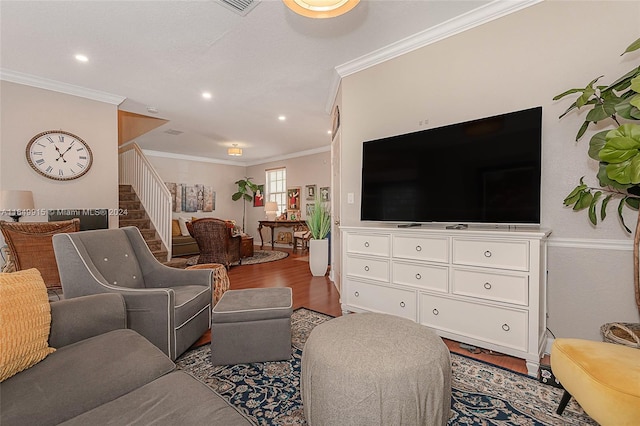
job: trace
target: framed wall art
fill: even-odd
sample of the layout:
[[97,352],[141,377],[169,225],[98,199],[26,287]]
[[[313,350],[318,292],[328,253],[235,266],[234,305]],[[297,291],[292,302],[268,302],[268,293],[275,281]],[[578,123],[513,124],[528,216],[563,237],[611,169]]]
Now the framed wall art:
[[257,189],[254,194],[253,205],[255,207],[263,207],[264,205],[264,184],[260,185],[257,185]]
[[306,185],[305,188],[306,196],[306,200],[314,200],[316,196],[317,186],[315,185]]
[[301,197],[300,195],[301,191],[301,187],[292,187],[287,190],[287,211],[294,210],[300,210],[300,205]]

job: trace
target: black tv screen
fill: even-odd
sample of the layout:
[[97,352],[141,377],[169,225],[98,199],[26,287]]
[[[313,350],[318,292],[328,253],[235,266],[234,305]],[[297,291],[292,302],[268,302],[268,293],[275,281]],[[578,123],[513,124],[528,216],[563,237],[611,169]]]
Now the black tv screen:
[[542,107],[536,108],[365,142],[363,146],[361,220],[381,221],[510,224],[540,224],[541,133]]

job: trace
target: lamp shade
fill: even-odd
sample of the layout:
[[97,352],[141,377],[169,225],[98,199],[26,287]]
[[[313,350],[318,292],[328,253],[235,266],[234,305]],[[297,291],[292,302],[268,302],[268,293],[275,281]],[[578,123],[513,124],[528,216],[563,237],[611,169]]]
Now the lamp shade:
[[0,209],[13,211],[34,209],[34,204],[32,191],[16,190],[2,190],[0,193]]
[[266,216],[268,220],[273,221],[276,219],[278,206],[276,202],[272,201],[269,201],[265,203],[265,208]]
[[34,204],[32,191],[16,190],[2,190],[0,193],[0,214],[8,215],[13,218],[13,220],[17,222],[26,210],[34,210]]

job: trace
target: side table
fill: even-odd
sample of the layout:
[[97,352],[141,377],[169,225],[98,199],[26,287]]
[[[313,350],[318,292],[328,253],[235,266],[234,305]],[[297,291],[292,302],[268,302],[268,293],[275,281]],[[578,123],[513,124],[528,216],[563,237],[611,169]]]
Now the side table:
[[254,251],[253,236],[244,235],[242,236],[241,245],[241,251],[240,249],[241,258],[250,257],[254,256]]
[[225,266],[221,264],[212,263],[208,264],[198,264],[190,266],[184,269],[213,269],[213,274],[212,303],[212,307],[215,306],[222,296],[230,287],[230,283]]

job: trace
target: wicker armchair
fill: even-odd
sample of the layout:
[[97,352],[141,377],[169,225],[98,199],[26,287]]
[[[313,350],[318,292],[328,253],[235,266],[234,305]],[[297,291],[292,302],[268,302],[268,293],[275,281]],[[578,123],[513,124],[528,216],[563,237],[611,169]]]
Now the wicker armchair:
[[17,271],[26,269],[35,268],[39,270],[48,289],[61,289],[61,283],[52,243],[52,235],[60,233],[78,232],[80,228],[79,218],[69,220],[49,222],[12,222],[0,221],[0,229],[10,252],[10,259],[5,269],[7,272],[13,270]]
[[311,237],[311,234],[307,225],[305,224],[301,224],[294,227],[293,238],[293,249],[294,253],[299,247],[303,253],[308,249],[308,242]]
[[241,261],[241,235],[233,235],[233,227],[230,223],[223,220],[212,218],[203,218],[192,221],[187,224],[190,233],[196,241],[199,247],[200,253],[197,264],[217,263],[222,264],[228,269],[232,263]]

